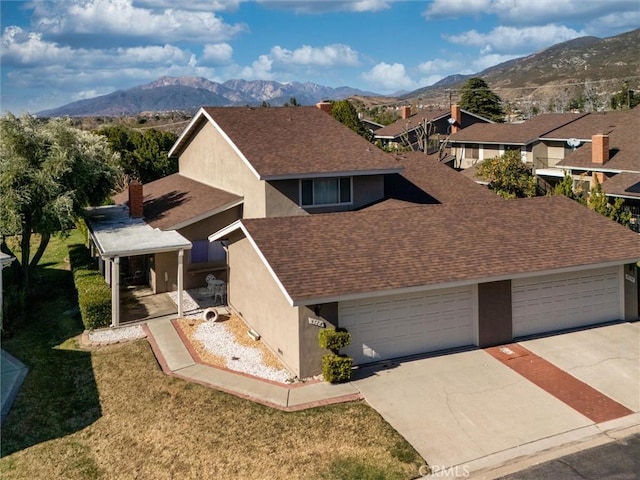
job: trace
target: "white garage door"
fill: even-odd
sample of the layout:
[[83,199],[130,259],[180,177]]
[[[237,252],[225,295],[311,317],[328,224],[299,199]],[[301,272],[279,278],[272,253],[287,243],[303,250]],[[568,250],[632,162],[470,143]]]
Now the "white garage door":
[[583,326],[620,319],[619,272],[618,266],[609,268],[514,280],[512,284],[513,328],[514,337],[522,336]]
[[340,351],[354,358],[354,364],[359,364],[459,346],[472,345],[474,341],[472,291],[471,286],[467,287],[446,289],[341,302],[339,306],[339,325],[352,333],[352,345]]

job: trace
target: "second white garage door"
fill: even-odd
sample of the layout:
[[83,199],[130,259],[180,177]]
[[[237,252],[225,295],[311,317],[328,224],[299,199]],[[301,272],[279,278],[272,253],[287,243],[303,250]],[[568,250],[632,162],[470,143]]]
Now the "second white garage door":
[[621,317],[619,286],[619,267],[608,268],[514,280],[512,284],[513,328],[514,337],[554,331],[590,325],[607,321],[616,320]]
[[470,345],[474,343],[473,301],[472,287],[464,287],[388,296],[341,302],[339,304],[339,325],[352,333],[352,344],[341,351],[353,358],[355,364],[359,364],[460,346]]

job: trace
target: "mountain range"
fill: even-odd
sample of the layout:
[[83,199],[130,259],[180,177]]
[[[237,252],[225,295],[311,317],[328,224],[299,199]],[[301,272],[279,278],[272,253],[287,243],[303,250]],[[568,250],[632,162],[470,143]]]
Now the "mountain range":
[[202,105],[215,106],[261,105],[265,102],[272,106],[280,106],[295,98],[298,104],[311,105],[326,99],[339,100],[352,97],[360,100],[375,97],[366,103],[416,102],[434,104],[446,104],[465,81],[472,76],[482,77],[506,102],[542,102],[559,95],[571,97],[582,95],[587,89],[605,98],[620,89],[623,81],[627,78],[631,89],[640,87],[640,28],[619,35],[602,39],[588,36],[557,44],[534,54],[505,62],[472,75],[451,75],[430,86],[406,93],[398,97],[386,97],[346,86],[334,88],[307,82],[280,83],[275,81],[237,79],[219,83],[200,77],[162,77],[153,82],[89,99],[82,100],[38,113],[42,117],[67,116],[117,116],[134,115],[144,112],[177,111],[192,113]]
[[304,105],[311,105],[326,99],[340,100],[355,95],[369,96],[376,94],[345,86],[336,88],[328,87],[309,82],[303,83],[296,82],[284,83],[260,80],[247,81],[239,79],[229,80],[223,83],[214,82],[202,77],[170,77],[164,76],[150,83],[123,90],[119,90],[106,95],[74,102],[52,109],[38,112],[37,116],[48,117],[71,116],[116,116],[135,115],[142,112],[175,111],[185,111],[193,113],[202,105],[213,106],[240,106],[244,105],[257,106],[265,102],[272,106],[281,106],[295,97],[297,103]]

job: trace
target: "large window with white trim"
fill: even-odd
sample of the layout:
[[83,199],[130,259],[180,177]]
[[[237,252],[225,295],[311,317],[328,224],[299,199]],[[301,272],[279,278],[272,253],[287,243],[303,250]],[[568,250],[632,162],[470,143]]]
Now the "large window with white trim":
[[303,206],[326,206],[352,203],[352,177],[333,177],[331,178],[324,178],[304,179],[300,180],[300,204]]

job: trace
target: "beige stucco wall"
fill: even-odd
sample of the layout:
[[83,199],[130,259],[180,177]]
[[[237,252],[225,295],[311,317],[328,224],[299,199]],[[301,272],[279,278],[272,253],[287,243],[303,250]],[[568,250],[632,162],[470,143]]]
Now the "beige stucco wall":
[[[152,263],[150,267],[150,284],[154,290],[155,293],[162,293],[177,290],[177,272],[178,252],[166,252],[164,253],[154,254]],[[165,281],[165,271],[167,276],[167,281]]]
[[323,304],[320,309],[319,315],[315,315],[314,310],[308,307],[299,307],[299,337],[300,359],[300,377],[303,378],[318,375],[322,370],[322,356],[331,352],[319,347],[318,333],[322,328],[309,323],[309,318],[321,320],[325,322],[325,328],[336,328],[338,325],[338,303],[337,303]]
[[327,213],[353,210],[380,200],[384,197],[384,176],[380,175],[353,176],[353,204],[324,207],[306,207],[302,208],[299,206],[300,184],[298,179],[273,181],[266,184],[266,213],[267,217],[282,216],[289,216],[320,213]]
[[261,335],[262,339],[296,376],[301,376],[299,341],[299,313],[297,307],[291,307],[258,255],[245,237],[232,242],[229,246],[228,261],[229,265],[228,302],[233,309],[240,314],[247,324]]
[[211,123],[207,121],[202,127],[192,138],[179,157],[179,171],[183,176],[194,179],[212,186],[244,197],[244,214],[245,218],[265,217],[265,182],[258,179],[236,152]]
[[554,142],[547,141],[543,142],[538,142],[533,148],[533,156],[534,160],[540,159],[547,162],[549,168],[553,168],[560,160],[564,159],[567,153],[564,142]]

